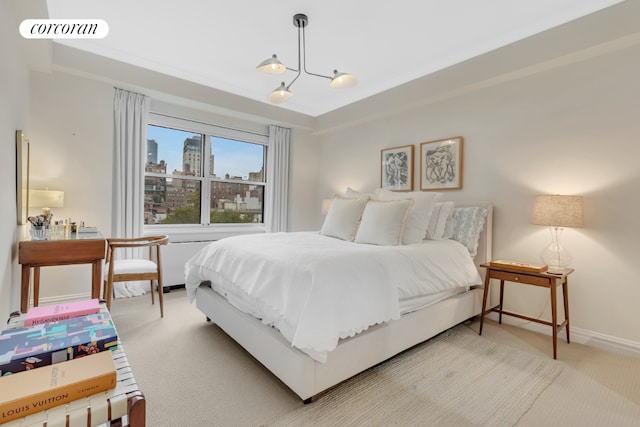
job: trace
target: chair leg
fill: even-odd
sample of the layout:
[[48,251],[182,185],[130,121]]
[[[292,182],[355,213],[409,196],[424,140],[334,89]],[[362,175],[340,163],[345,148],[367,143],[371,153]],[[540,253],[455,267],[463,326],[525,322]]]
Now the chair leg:
[[[102,286],[101,293],[102,291],[101,297],[104,302],[107,303],[107,282],[108,281],[104,280],[102,282]],[[109,310],[108,304],[107,307]]]
[[152,303],[152,305],[155,304],[154,287],[154,281],[152,280],[150,280],[150,288]]
[[113,291],[113,283],[110,279],[105,282],[105,297],[108,311],[109,310],[110,310],[111,303]]
[[161,316],[162,318],[163,316],[163,288],[162,279],[163,278],[159,277],[157,283],[158,283],[159,301]]

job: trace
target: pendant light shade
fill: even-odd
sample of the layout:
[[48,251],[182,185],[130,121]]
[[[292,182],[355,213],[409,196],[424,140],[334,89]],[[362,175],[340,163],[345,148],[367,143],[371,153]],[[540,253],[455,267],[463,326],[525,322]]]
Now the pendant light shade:
[[269,98],[272,103],[280,103],[285,101],[290,98],[292,94],[289,89],[303,72],[308,75],[329,79],[330,81],[330,87],[335,88],[351,87],[357,84],[357,79],[351,74],[339,72],[334,69],[333,76],[329,76],[310,72],[306,69],[306,54],[305,29],[308,25],[308,17],[304,14],[296,14],[293,18],[293,25],[298,28],[298,69],[288,68],[281,62],[280,62],[275,54],[270,58],[260,63],[256,68],[257,70],[272,74],[279,74],[289,70],[298,73],[287,86],[283,81],[280,87],[275,90],[270,94]]
[[351,74],[339,72],[336,70],[334,70],[334,74],[331,80],[330,87],[335,88],[342,88],[355,86],[357,83],[357,78]]
[[285,72],[286,68],[284,64],[277,59],[277,55],[273,53],[272,57],[267,59],[259,64],[256,68],[260,71],[267,73],[274,74],[280,74]]
[[281,85],[272,92],[269,97],[270,101],[275,104],[283,102],[289,99],[292,95],[292,94],[285,85],[282,81]]

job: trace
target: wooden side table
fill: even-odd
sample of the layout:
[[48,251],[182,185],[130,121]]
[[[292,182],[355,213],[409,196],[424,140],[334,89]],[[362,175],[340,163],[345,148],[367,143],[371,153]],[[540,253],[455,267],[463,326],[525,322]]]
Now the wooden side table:
[[22,267],[20,312],[26,313],[28,306],[31,268],[34,268],[34,282],[33,305],[38,307],[39,291],[40,267],[79,264],[92,264],[92,279],[91,298],[99,298],[102,279],[102,263],[105,256],[106,241],[100,233],[72,233],[66,237],[54,236],[47,240],[33,240],[27,237],[19,242],[19,251],[18,260]]
[[[482,335],[483,323],[485,314],[492,311],[499,312],[499,323],[501,324],[503,314],[546,325],[552,327],[553,347],[553,358],[557,359],[557,340],[558,332],[566,327],[566,335],[567,343],[570,343],[569,309],[568,296],[568,277],[574,270],[568,268],[557,274],[544,272],[533,272],[515,267],[497,266],[487,263],[480,266],[486,268],[482,311],[480,321],[479,335]],[[503,310],[504,285],[505,281],[548,288],[550,292],[551,302],[551,322]],[[500,280],[500,289],[499,304],[487,310],[486,307],[490,286],[491,279]],[[557,314],[557,288],[560,284],[562,286],[564,315],[565,319],[562,323],[558,323]]]

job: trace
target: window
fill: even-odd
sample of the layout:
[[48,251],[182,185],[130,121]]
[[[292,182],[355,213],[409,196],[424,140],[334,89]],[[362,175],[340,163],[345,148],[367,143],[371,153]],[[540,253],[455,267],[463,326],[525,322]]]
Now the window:
[[145,171],[144,220],[145,225],[190,225],[235,224],[262,224],[264,214],[265,172],[267,136],[254,133],[219,127],[186,120],[152,114],[148,127]]

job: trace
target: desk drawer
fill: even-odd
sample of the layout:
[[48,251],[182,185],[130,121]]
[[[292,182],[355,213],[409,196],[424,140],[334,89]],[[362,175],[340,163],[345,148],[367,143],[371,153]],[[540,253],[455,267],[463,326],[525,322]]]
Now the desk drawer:
[[518,283],[518,282],[532,285],[543,286],[550,286],[550,280],[546,278],[517,273],[508,272],[502,271],[498,271],[492,270],[490,276],[491,278]]
[[29,264],[42,266],[92,262],[96,260],[104,258],[106,241],[103,239],[92,239],[88,240],[54,240],[32,241],[23,241],[19,242],[19,264]]

